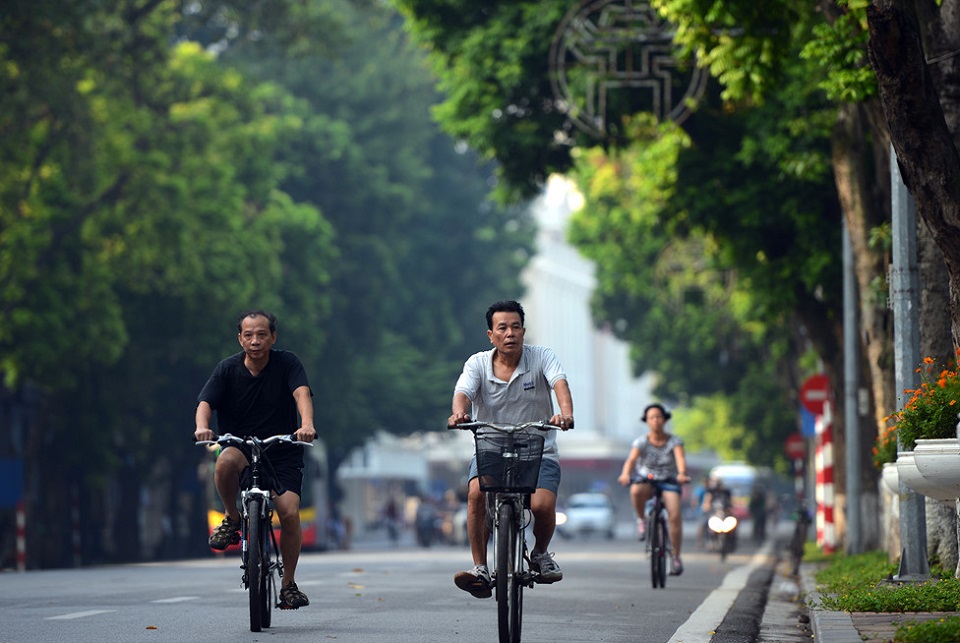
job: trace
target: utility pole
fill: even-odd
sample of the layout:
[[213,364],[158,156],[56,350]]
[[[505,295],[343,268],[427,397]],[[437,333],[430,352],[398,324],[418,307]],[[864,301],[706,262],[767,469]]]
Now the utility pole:
[[844,409],[846,484],[846,518],[847,522],[846,545],[846,554],[856,554],[862,552],[861,519],[861,503],[860,430],[858,397],[859,383],[859,358],[860,352],[857,309],[857,297],[853,254],[849,230],[845,218],[842,232],[843,258],[843,322],[844,344]]
[[[900,173],[895,151],[891,145],[890,150],[892,206],[892,239],[893,261],[890,278],[891,297],[894,311],[896,390],[899,397],[898,411],[906,401],[902,397],[904,390],[916,388],[918,383],[915,370],[919,362],[919,282],[917,260],[916,203],[904,184]],[[899,483],[899,521],[901,541],[901,559],[898,573],[893,579],[902,582],[915,582],[929,580],[930,573],[926,552],[925,497],[912,491],[901,479]],[[905,448],[898,434],[898,452]]]

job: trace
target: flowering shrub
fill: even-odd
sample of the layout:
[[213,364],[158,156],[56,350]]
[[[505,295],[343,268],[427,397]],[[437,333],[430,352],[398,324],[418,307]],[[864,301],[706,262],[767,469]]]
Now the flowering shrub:
[[884,464],[890,462],[895,462],[897,457],[897,433],[895,424],[886,428],[878,437],[872,450],[873,464],[878,470],[882,470]]
[[[893,422],[893,427],[878,438],[875,454],[875,463],[881,449],[881,442],[886,434],[892,432],[894,436],[894,450],[897,433],[904,450],[913,450],[917,439],[928,439],[957,437],[958,412],[960,412],[960,376],[955,363],[948,363],[946,368],[938,371],[935,360],[929,357],[924,359],[923,364],[917,371],[921,377],[921,383],[918,389],[903,391],[911,396],[902,409],[887,418]],[[883,445],[888,451],[890,445]]]

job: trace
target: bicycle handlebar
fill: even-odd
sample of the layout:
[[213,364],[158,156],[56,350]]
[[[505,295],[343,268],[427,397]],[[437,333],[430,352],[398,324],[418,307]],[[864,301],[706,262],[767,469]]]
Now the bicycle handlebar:
[[554,430],[559,430],[563,431],[568,430],[558,426],[552,425],[543,419],[542,421],[534,421],[517,424],[509,423],[496,423],[480,421],[474,421],[458,424],[452,427],[447,426],[448,430],[469,430],[474,431],[480,428],[487,428],[504,433],[510,433],[522,431],[531,428],[543,431]]
[[306,446],[313,447],[313,443],[296,440],[292,434],[284,434],[274,435],[264,439],[257,438],[253,436],[241,437],[227,433],[216,437],[214,440],[195,441],[197,445],[205,446],[210,445],[219,444],[223,445],[228,444],[248,444],[257,441],[265,445],[271,444],[277,442],[284,442],[301,446]]
[[639,482],[650,482],[671,483],[681,485],[687,483],[681,483],[676,476],[657,477],[652,474],[648,474],[645,476],[635,476],[632,481]]

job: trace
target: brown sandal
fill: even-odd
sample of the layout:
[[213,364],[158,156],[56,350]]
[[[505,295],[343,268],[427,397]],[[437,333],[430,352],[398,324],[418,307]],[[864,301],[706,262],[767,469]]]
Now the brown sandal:
[[242,525],[242,519],[232,520],[227,516],[225,516],[222,523],[216,527],[210,536],[208,542],[209,547],[216,550],[224,550],[231,545],[240,543],[240,534],[238,533]]
[[290,584],[282,588],[279,595],[279,599],[278,607],[281,609],[297,609],[301,607],[309,605],[309,600],[304,593],[300,591],[295,583],[291,582]]

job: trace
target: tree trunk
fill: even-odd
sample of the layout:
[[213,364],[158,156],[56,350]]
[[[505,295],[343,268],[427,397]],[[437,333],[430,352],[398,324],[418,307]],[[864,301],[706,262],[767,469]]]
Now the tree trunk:
[[[904,181],[916,201],[917,212],[926,225],[918,239],[921,256],[921,277],[926,277],[921,299],[921,315],[925,309],[929,316],[921,325],[921,342],[925,355],[942,358],[960,345],[960,155],[957,150],[960,134],[960,0],[944,0],[939,4],[923,1],[904,4],[904,10],[916,13],[906,14],[887,0],[867,9],[870,59],[878,79],[879,92]],[[960,575],[960,567],[957,563],[957,534],[958,514],[956,505],[951,520],[943,517],[949,513],[936,509],[928,523],[928,546],[947,567],[953,561],[956,575]],[[940,251],[948,277],[947,301],[949,310],[951,345],[946,345],[946,333],[936,321],[944,308],[936,274],[940,266],[930,259],[929,245],[923,238],[927,231]]]
[[[888,155],[885,149],[885,127],[871,127],[869,112],[879,110],[879,103],[866,103],[861,105],[847,104],[841,106],[832,138],[832,162],[839,199],[850,235],[857,285],[861,350],[865,356],[868,370],[862,374],[864,385],[869,388],[873,399],[873,413],[868,444],[872,444],[885,417],[896,407],[893,362],[893,331],[892,314],[887,305],[885,278],[889,257],[883,250],[870,248],[870,237],[873,229],[890,220],[890,188]],[[871,139],[877,142],[872,146],[867,142]]]
[[[960,157],[940,102],[940,94],[950,97],[944,104],[955,110],[960,84],[960,74],[937,71],[938,88],[923,51],[918,29],[904,13],[895,7],[868,6],[867,12],[870,35],[869,44],[870,59],[877,76],[879,92],[903,179],[916,202],[918,215],[927,225],[944,259],[950,279],[949,294],[953,345],[960,345]],[[923,18],[927,30],[925,44],[938,55],[959,50],[955,25],[949,33],[930,29],[933,19],[928,15]],[[941,24],[952,16],[956,24],[957,0],[946,0],[939,9]],[[955,68],[957,55],[938,62],[936,56],[930,59],[932,65],[945,64]],[[951,122],[956,123],[957,114],[951,114]]]
[[[880,545],[881,533],[878,512],[863,509],[879,506],[880,497],[870,491],[877,488],[879,473],[872,465],[870,448],[885,425],[884,420],[896,407],[894,372],[892,311],[888,308],[885,278],[890,255],[881,248],[871,247],[870,240],[873,230],[890,220],[889,140],[879,101],[872,100],[859,104],[842,104],[832,135],[832,163],[838,195],[850,236],[858,300],[859,345],[861,384],[869,393],[869,407],[861,417],[860,438],[863,446],[859,464],[861,473],[862,545],[869,549]],[[837,438],[841,443],[844,437],[838,433]]]

